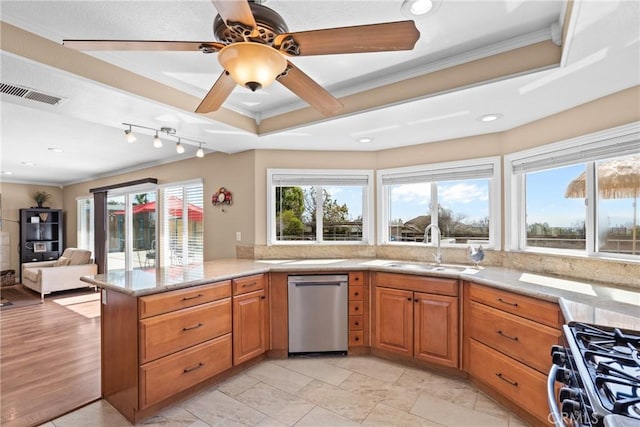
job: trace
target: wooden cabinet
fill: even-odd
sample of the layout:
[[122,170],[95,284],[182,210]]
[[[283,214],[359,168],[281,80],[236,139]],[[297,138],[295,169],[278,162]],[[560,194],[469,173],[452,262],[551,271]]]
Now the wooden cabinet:
[[448,367],[457,367],[459,355],[458,342],[458,280],[386,273],[376,273],[374,277],[375,293],[374,315],[375,319],[375,327],[373,347],[379,349],[418,360]]
[[64,230],[63,227],[63,215],[62,210],[58,209],[36,208],[20,209],[20,263],[34,262],[55,260],[60,257],[64,248],[63,243]]
[[464,286],[464,368],[471,376],[504,402],[513,404],[511,409],[526,411],[522,415],[538,422],[546,422],[548,413],[547,401],[546,378],[551,362],[549,352],[552,345],[560,343],[562,333],[560,329],[563,320],[557,304],[510,292],[465,281]]
[[349,275],[348,294],[349,302],[349,340],[348,345],[353,351],[355,347],[365,347],[369,345],[369,312],[368,308],[369,296],[369,290],[368,283],[365,283],[367,275],[363,272],[351,272]]
[[186,395],[231,368],[233,360],[232,317],[232,282],[228,280],[221,282],[139,297],[135,297],[107,289],[102,290],[101,314],[103,325],[108,326],[101,329],[102,361],[102,396],[131,422],[136,423]]
[[268,327],[269,323],[267,294],[266,289],[266,276],[261,274],[233,280],[234,295],[233,300],[233,364],[238,365],[263,354],[268,350]]

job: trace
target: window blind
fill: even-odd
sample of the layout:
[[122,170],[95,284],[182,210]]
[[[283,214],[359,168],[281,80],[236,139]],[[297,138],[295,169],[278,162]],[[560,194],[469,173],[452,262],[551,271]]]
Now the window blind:
[[437,168],[430,169],[427,167],[421,170],[416,170],[404,172],[397,172],[387,173],[382,175],[382,185],[389,185],[411,184],[416,183],[449,181],[475,179],[492,178],[494,174],[494,163],[482,163],[471,165],[452,167]]
[[512,160],[512,167],[513,173],[520,173],[531,172],[574,164],[607,159],[607,158],[620,157],[640,153],[640,132],[636,131],[623,135],[587,143],[572,147],[566,147],[552,151],[519,159]]
[[290,173],[274,173],[271,179],[272,185],[281,186],[367,186],[369,182],[369,176],[365,174],[348,174],[340,175],[341,172],[337,171],[335,175],[323,174],[315,174],[311,173],[307,174]]

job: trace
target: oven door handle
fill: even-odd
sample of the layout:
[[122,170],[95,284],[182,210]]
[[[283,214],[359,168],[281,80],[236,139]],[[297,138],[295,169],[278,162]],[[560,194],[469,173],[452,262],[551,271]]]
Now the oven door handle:
[[559,368],[558,365],[552,364],[551,368],[548,375],[547,382],[547,390],[548,404],[550,411],[550,417],[549,421],[553,422],[556,427],[566,427],[561,413],[558,407],[555,394],[555,384],[557,372]]

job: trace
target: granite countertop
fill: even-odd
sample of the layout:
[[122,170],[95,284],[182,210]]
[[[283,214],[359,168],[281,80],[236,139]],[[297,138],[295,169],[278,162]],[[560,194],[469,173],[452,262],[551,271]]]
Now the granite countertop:
[[577,280],[520,271],[497,267],[475,267],[451,265],[436,266],[431,264],[381,259],[326,259],[270,260],[225,259],[206,262],[200,265],[144,269],[131,271],[118,270],[93,276],[85,276],[80,279],[99,287],[114,290],[135,296],[140,296],[266,272],[343,271],[363,270],[458,278],[559,303],[566,320],[598,324],[640,331],[640,291]]

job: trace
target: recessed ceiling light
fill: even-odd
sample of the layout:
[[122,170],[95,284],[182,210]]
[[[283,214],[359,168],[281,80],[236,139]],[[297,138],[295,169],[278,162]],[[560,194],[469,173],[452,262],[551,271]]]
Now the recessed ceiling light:
[[358,141],[362,143],[369,143],[373,141],[373,138],[369,137],[363,137],[358,140]]
[[493,113],[491,114],[487,114],[479,117],[478,120],[482,121],[483,122],[491,122],[499,119],[503,117],[503,115],[499,113]]
[[36,163],[32,162],[28,162],[29,161],[25,162],[21,162],[22,165],[29,166],[36,166]]
[[49,148],[48,149],[48,150],[54,152],[58,153],[62,153],[63,151],[62,149],[58,148],[51,147]]
[[422,16],[433,13],[436,11],[440,4],[440,0],[404,0],[401,7],[401,11],[403,15],[409,18],[413,18],[417,16]]

